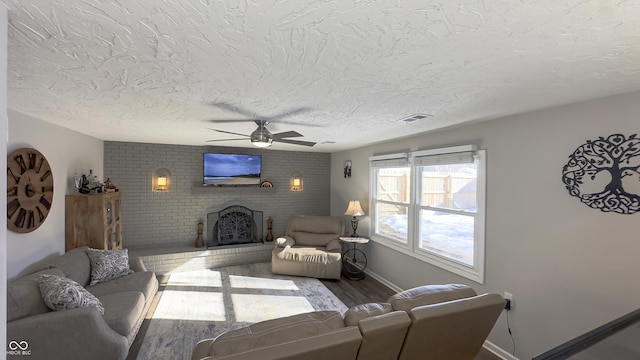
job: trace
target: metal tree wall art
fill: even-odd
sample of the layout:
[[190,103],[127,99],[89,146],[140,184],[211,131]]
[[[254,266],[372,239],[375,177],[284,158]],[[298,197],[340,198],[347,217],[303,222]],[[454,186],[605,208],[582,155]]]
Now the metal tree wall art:
[[606,212],[613,212],[623,214],[632,214],[640,211],[640,139],[636,138],[637,134],[630,135],[628,138],[621,134],[612,134],[606,138],[602,137],[596,140],[589,140],[574,151],[569,157],[569,161],[563,168],[563,182],[571,195],[577,197],[588,206]]

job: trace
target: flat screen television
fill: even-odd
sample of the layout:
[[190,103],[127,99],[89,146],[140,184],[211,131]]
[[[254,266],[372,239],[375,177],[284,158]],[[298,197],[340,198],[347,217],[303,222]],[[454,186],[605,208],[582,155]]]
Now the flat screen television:
[[260,185],[261,181],[261,155],[234,154],[212,153],[204,153],[203,160],[203,186],[245,186]]

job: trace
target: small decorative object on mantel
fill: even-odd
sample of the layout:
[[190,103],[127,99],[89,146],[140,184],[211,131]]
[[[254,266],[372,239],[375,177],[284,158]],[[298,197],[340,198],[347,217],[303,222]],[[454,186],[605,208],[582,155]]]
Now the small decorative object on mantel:
[[266,181],[266,180],[261,182],[260,187],[271,188],[275,187],[274,186],[272,182],[270,181]]
[[199,222],[197,226],[197,238],[195,243],[195,247],[197,248],[201,248],[204,247],[204,241],[202,236],[203,234],[203,226],[204,226],[202,222]]
[[268,231],[265,240],[268,242],[272,242],[274,239],[272,231],[273,220],[270,216],[267,220],[267,227]]
[[594,209],[599,209],[604,212],[613,212],[623,214],[632,214],[640,211],[640,140],[635,133],[627,137],[622,134],[612,134],[606,138],[602,137],[596,140],[589,140],[574,151],[569,157],[569,161],[562,169],[562,180],[571,196],[579,198],[581,202]]

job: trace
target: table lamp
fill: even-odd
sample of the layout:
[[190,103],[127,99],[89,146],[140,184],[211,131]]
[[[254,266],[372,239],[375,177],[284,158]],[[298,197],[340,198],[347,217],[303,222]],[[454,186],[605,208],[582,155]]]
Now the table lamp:
[[350,201],[347,209],[344,214],[345,215],[352,216],[351,223],[353,231],[350,237],[360,237],[357,233],[358,221],[357,216],[361,216],[366,215],[362,208],[358,200]]

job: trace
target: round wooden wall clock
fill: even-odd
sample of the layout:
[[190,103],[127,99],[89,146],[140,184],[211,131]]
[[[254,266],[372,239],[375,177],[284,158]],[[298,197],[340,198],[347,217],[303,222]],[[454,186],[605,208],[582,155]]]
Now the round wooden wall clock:
[[52,206],[54,186],[51,168],[47,160],[39,151],[29,148],[24,148],[12,152],[7,159],[7,228],[17,233],[27,233],[35,230],[44,222]]

